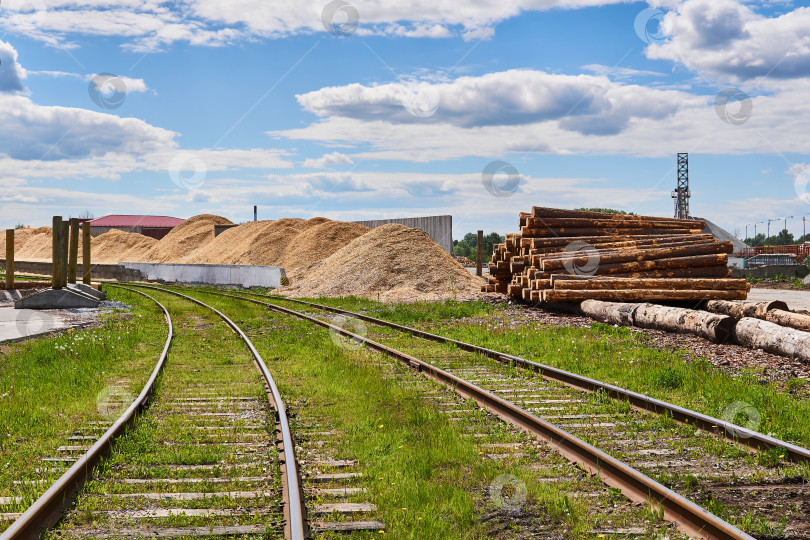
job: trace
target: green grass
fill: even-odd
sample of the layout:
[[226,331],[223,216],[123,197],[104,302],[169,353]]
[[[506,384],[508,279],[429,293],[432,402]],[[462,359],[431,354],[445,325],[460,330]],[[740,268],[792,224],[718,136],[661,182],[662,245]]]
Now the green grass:
[[[526,459],[487,460],[466,426],[492,426],[483,442],[529,441],[528,436],[516,433],[504,423],[487,420],[485,414],[470,402],[464,419],[455,423],[426,399],[424,392],[436,386],[429,382],[406,386],[401,380],[421,376],[403,367],[395,368],[396,377],[380,377],[379,356],[363,350],[347,351],[335,346],[327,331],[291,317],[277,315],[260,306],[203,294],[195,295],[225,312],[245,329],[267,361],[299,429],[307,425],[315,405],[319,423],[344,434],[333,449],[342,458],[358,459],[369,476],[365,484],[386,525],[386,536],[394,538],[491,538],[493,524],[483,518],[498,510],[485,489],[500,475],[507,474],[526,484],[528,521],[537,520],[548,534],[566,531],[567,537],[583,537],[594,526],[649,525],[642,508],[632,508],[626,514],[616,510],[615,521],[604,523],[605,517],[589,516],[590,501],[570,498],[569,491],[605,491],[597,479],[585,477],[572,483],[537,482],[537,477],[559,477],[579,473],[551,450],[544,454],[533,453]],[[489,307],[472,304],[449,303],[436,306],[420,304],[407,316],[409,321],[473,315]],[[502,538],[514,538],[526,523],[499,515],[511,532]],[[605,406],[615,408],[624,406],[611,401]],[[544,466],[536,470],[526,467],[530,464]],[[306,399],[306,408],[295,406]]]
[[135,309],[105,316],[98,326],[81,331],[68,331],[60,335],[16,344],[0,345],[0,494],[29,497],[23,504],[4,507],[4,511],[21,510],[43,491],[46,484],[37,486],[14,484],[16,480],[55,479],[60,474],[36,472],[36,468],[44,466],[39,459],[56,455],[57,446],[70,444],[66,436],[87,422],[104,419],[97,403],[98,394],[107,386],[114,385],[125,389],[132,397],[137,395],[153,369],[165,340],[166,330],[162,314],[152,301],[126,291],[117,297]]
[[[626,328],[594,323],[588,328],[550,326],[525,320],[517,325],[513,324],[514,316],[504,308],[480,303],[455,303],[386,305],[364,299],[349,298],[345,299],[316,299],[318,303],[364,313],[401,324],[408,324],[449,337],[520,356],[541,363],[614,384],[722,419],[724,414],[735,401],[753,405],[760,417],[756,430],[806,447],[810,446],[810,399],[789,392],[805,385],[803,381],[791,382],[786,385],[763,380],[754,370],[731,374],[714,367],[705,359],[694,359],[684,350],[657,350],[646,345],[646,336]],[[458,314],[449,319],[448,314]]]

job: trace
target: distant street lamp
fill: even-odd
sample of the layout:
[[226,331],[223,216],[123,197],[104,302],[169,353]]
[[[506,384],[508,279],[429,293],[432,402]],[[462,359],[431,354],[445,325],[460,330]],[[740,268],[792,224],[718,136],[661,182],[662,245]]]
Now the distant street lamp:
[[786,232],[785,239],[786,245],[787,243],[787,227],[786,225],[787,219],[792,219],[795,217],[793,216],[789,216],[785,218],[784,219],[784,229]]
[[755,224],[754,222],[754,228],[755,235],[755,239],[757,235],[757,230],[756,228],[757,224],[762,224],[765,222],[756,222]]
[[809,214],[805,214],[802,218],[803,224],[803,237],[806,236],[806,216],[810,215],[810,213],[807,213]]
[[778,221],[778,217],[777,219],[768,219],[767,228],[767,238],[770,238],[770,223],[776,221]]

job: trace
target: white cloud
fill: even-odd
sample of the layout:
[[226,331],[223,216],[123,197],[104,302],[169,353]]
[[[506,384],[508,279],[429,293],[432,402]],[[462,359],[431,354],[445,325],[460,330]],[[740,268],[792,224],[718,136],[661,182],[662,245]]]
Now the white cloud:
[[754,11],[749,5],[737,0],[685,0],[673,11],[667,13],[662,23],[664,33],[671,35],[670,39],[649,46],[645,54],[652,59],[663,59],[678,62],[711,78],[732,81],[746,81],[762,77],[781,79],[810,76],[810,7],[801,7],[777,17],[767,17]]
[[618,133],[625,129],[631,120],[638,118],[663,119],[696,99],[683,92],[653,89],[635,85],[621,85],[601,76],[551,74],[534,70],[511,70],[472,77],[460,77],[451,82],[433,84],[393,83],[371,86],[356,84],[325,88],[295,97],[306,110],[322,117],[339,117],[370,121],[383,120],[394,123],[444,123],[465,128],[502,125],[525,125],[552,120],[560,121],[560,127],[586,134]]
[[3,128],[0,132],[0,148],[5,155],[13,158],[43,160],[81,158],[100,156],[112,152],[131,154],[143,154],[174,146],[175,133],[149,124],[137,118],[125,118],[79,108],[38,105],[26,97],[0,94],[0,124]]
[[17,61],[18,54],[15,48],[7,42],[0,41],[0,93],[21,93],[25,91],[25,87],[22,82],[26,77],[26,72]]
[[[81,34],[129,38],[128,48],[139,51],[146,51],[179,41],[196,45],[217,46],[255,37],[276,38],[299,34],[326,32],[321,16],[328,2],[324,0],[302,0],[298,2],[267,2],[263,0],[241,0],[237,2],[223,2],[216,0],[191,0],[181,3],[166,3],[155,0],[138,1],[132,0],[49,0],[45,2],[26,0],[2,1],[1,25],[10,30],[55,46],[74,47],[69,36]],[[485,0],[462,2],[447,0],[417,0],[413,2],[383,2],[363,0],[351,2],[357,10],[360,21],[358,35],[378,35],[437,38],[460,36],[468,40],[491,37],[495,24],[524,12],[557,9],[571,9],[620,3],[630,0]]]
[[330,154],[324,154],[321,158],[305,160],[302,165],[308,168],[324,168],[329,165],[352,164],[355,162],[348,156],[336,151]]
[[112,76],[112,79],[119,81],[124,84],[116,84],[113,89],[109,79],[95,75],[87,75],[86,80],[92,84],[98,92],[108,92],[119,91],[126,94],[134,92],[145,92],[149,90],[143,79],[134,79],[123,76]]

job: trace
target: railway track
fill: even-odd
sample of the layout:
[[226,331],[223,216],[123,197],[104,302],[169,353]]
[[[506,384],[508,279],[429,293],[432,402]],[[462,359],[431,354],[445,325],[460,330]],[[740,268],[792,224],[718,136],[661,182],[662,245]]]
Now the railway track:
[[[300,540],[309,536],[300,487],[295,452],[283,401],[264,361],[246,335],[224,314],[197,300],[172,292],[197,305],[196,311],[180,308],[174,322],[165,306],[150,295],[137,291],[160,305],[170,328],[164,349],[148,383],[120,418],[92,423],[69,438],[76,443],[59,449],[64,455],[48,462],[73,463],[68,470],[0,536],[4,540],[39,537],[43,530],[60,523],[46,535],[55,538],[117,538],[155,536],[174,537],[253,535]],[[167,361],[170,345],[174,351],[184,360]],[[72,510],[70,502],[83,485],[84,489]],[[149,403],[150,407],[135,426],[135,418]],[[231,328],[223,331],[216,316]]]
[[[305,306],[300,312],[249,297],[206,292],[262,304],[278,312],[307,319],[393,357],[452,388],[462,397],[471,398],[491,413],[546,440],[570,460],[634,500],[652,505],[688,535],[707,538],[753,538],[721,518],[735,522],[759,538],[809,538],[810,533],[805,522],[810,499],[805,475],[791,475],[801,468],[784,462],[788,460],[807,464],[808,450],[720,420],[618,388],[510,355],[458,342],[349,311],[278,297],[268,297]],[[373,340],[327,322],[337,316],[351,316],[374,325]]]

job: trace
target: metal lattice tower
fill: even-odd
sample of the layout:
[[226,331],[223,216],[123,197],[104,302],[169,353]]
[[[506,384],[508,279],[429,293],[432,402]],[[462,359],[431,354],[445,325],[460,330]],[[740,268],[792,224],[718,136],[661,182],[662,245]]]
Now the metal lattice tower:
[[688,153],[677,153],[677,188],[671,193],[674,200],[675,218],[682,219],[690,219],[689,206],[689,199],[691,195],[689,189],[688,166]]

